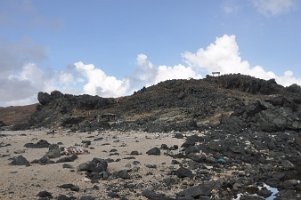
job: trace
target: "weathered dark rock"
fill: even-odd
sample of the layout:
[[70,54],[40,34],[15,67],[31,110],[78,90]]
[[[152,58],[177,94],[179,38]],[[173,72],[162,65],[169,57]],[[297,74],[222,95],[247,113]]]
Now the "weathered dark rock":
[[192,171],[186,168],[181,167],[175,172],[176,174],[179,178],[183,178],[187,177],[192,178],[193,176],[193,175]]
[[74,154],[73,155],[64,157],[57,160],[56,163],[68,162],[72,162],[78,158],[78,156]]
[[198,142],[202,140],[202,138],[197,135],[191,135],[193,136],[189,136],[185,139],[187,140],[182,144],[182,147],[186,149],[187,148],[191,146],[193,146]]
[[49,141],[43,140],[39,140],[36,144],[32,143],[26,143],[24,146],[24,147],[29,148],[48,148],[50,145],[51,144],[47,142]]
[[108,197],[115,198],[119,198],[119,194],[115,192],[111,191],[112,192],[108,192],[107,196],[108,194]]
[[190,146],[185,149],[185,154],[188,155],[191,153],[197,153],[201,150],[197,147],[199,146]]
[[160,149],[156,147],[155,147],[151,149],[146,152],[146,154],[151,155],[160,155]]
[[37,196],[41,197],[45,197],[52,198],[53,197],[51,193],[47,191],[42,191],[38,193]]
[[92,180],[104,179],[108,178],[107,168],[108,166],[108,162],[105,160],[98,158],[93,158],[93,160],[85,163],[80,164],[78,167],[78,171],[86,171],[87,176]]
[[13,157],[11,160],[13,161],[9,164],[14,165],[21,165],[30,166],[30,163],[29,162],[26,158],[21,155],[20,155],[16,157]]
[[114,177],[124,179],[130,179],[130,176],[127,170],[122,170],[115,172],[111,175]]
[[150,200],[173,200],[173,198],[168,197],[164,194],[159,194],[154,192],[150,190],[144,190],[142,193],[143,196]]
[[47,154],[48,157],[51,158],[57,158],[61,156],[61,152],[60,148],[58,144],[52,144],[50,145],[49,146],[49,150]]
[[37,97],[39,102],[41,105],[45,105],[49,104],[52,100],[52,98],[48,93],[40,92],[38,93],[38,97]]
[[176,194],[177,195],[177,199],[179,198],[183,199],[184,198],[188,198],[186,199],[192,198],[196,199],[201,197],[204,196],[210,196],[213,188],[214,187],[210,184],[202,184],[197,186],[191,187],[183,191]]
[[129,154],[132,155],[139,155],[139,152],[137,151],[133,151]]
[[73,169],[73,166],[69,164],[65,163],[63,164],[63,168],[72,169]]
[[65,189],[70,189],[72,191],[76,191],[77,193],[80,189],[79,186],[72,184],[64,184],[57,187]]
[[36,160],[34,160],[30,163],[37,163],[43,165],[56,163],[54,161],[50,160],[50,158],[46,155],[41,158]]
[[157,165],[153,164],[146,164],[145,166],[148,168],[157,168]]
[[266,198],[272,195],[272,192],[265,187],[262,187],[264,188],[260,188],[262,189],[258,191],[257,194]]
[[88,146],[91,145],[91,141],[89,140],[83,140],[82,143]]
[[163,150],[168,150],[169,149],[167,145],[165,144],[161,144],[161,147],[159,147]]
[[175,138],[180,139],[184,138],[184,135],[180,133],[176,133],[174,136]]

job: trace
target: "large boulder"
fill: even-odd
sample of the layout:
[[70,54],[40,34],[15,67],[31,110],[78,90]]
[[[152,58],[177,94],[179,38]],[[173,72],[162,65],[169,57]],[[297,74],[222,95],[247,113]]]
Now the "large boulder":
[[52,100],[51,94],[50,96],[48,93],[43,92],[39,92],[38,94],[38,98],[37,96],[39,102],[41,105],[45,105],[49,104]]

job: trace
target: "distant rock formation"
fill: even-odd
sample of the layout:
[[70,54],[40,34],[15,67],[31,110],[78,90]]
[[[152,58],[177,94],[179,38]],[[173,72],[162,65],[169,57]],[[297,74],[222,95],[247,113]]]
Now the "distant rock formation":
[[250,127],[256,130],[272,131],[279,130],[301,130],[301,91],[300,86],[296,85],[285,87],[279,85],[272,79],[267,81],[249,76],[237,74],[231,74],[215,77],[211,76],[198,80],[169,80],[136,92],[133,95],[119,98],[104,98],[96,96],[63,94],[58,91],[54,91],[50,94],[41,92],[38,95],[39,104],[36,112],[32,115],[28,125],[31,127],[50,127],[55,128],[59,127],[68,128],[75,131],[87,131],[108,129],[127,130],[140,130],[152,132],[158,131],[163,132],[174,130],[182,131],[187,130],[200,130],[210,127],[222,127],[233,131],[237,131],[246,127]]

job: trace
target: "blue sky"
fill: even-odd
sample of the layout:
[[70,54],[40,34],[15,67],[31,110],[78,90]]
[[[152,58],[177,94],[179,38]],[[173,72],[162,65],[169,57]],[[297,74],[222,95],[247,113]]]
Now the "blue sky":
[[169,79],[178,78],[200,78],[213,71],[220,71],[224,73],[244,73],[266,79],[273,78],[278,82],[284,85],[289,85],[293,83],[301,84],[301,58],[299,54],[301,47],[300,1],[294,0],[203,0],[75,0],[0,0],[0,6],[0,84],[0,106],[29,104],[36,101],[36,92],[41,91],[50,91],[56,89],[70,93],[80,94],[84,93],[103,96],[121,96],[130,94],[136,89]]

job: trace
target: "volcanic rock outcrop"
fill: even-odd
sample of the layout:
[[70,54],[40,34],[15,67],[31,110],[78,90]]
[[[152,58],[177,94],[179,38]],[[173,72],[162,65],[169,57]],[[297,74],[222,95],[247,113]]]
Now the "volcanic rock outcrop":
[[220,128],[233,131],[239,131],[245,128],[251,128],[255,130],[270,132],[282,130],[293,130],[297,131],[301,130],[301,91],[300,86],[296,85],[285,87],[279,85],[272,79],[268,81],[238,74],[215,77],[208,76],[200,80],[169,80],[136,92],[133,95],[119,98],[103,98],[96,96],[82,95],[76,96],[55,91],[50,94],[40,92],[38,95],[39,104],[36,112],[32,115],[27,127],[46,127],[55,128],[59,127],[68,128],[75,131],[88,131],[109,129],[124,130],[141,130],[149,132],[166,132],[174,130],[178,131],[195,130],[201,130],[205,128]]

